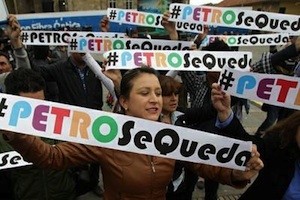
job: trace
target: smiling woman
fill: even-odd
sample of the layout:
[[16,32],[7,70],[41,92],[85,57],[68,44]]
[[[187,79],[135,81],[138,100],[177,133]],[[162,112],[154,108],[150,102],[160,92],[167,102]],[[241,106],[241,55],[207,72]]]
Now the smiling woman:
[[[22,154],[26,161],[30,161],[40,167],[61,170],[73,166],[78,166],[90,163],[100,163],[103,174],[104,191],[104,199],[120,199],[135,200],[139,199],[160,200],[166,200],[166,195],[167,187],[171,180],[175,165],[175,160],[161,156],[145,155],[141,150],[139,153],[129,152],[108,148],[99,147],[69,142],[60,143],[54,146],[45,143],[37,137],[30,136],[5,132],[6,138],[15,149]],[[119,100],[125,115],[144,119],[152,121],[158,121],[162,108],[162,90],[158,79],[157,72],[152,68],[142,68],[134,68],[125,73],[121,81],[120,90],[120,96]],[[227,184],[237,187],[244,187],[252,177],[256,175],[263,165],[255,148],[252,148],[252,156],[248,162],[246,171],[235,170],[197,163],[188,163],[193,171],[199,175]],[[169,129],[161,129],[155,138],[150,138],[151,135],[144,131],[134,134],[135,130],[133,126],[121,129],[124,137],[125,132],[128,140],[130,136],[135,143],[141,146],[152,143],[156,149],[161,147],[161,151],[172,151],[174,150],[166,147],[165,141],[161,142],[165,135],[173,138],[180,135]],[[215,148],[211,144],[203,146],[198,145],[196,151],[192,152],[199,156],[204,156],[205,148]],[[219,149],[223,152],[215,151],[211,152],[219,158],[226,150]],[[130,124],[142,125],[139,118],[128,123]],[[181,146],[187,142],[175,140],[175,150],[180,141]],[[145,130],[151,129],[150,125],[145,125]],[[198,139],[194,143],[202,142],[202,139]]]

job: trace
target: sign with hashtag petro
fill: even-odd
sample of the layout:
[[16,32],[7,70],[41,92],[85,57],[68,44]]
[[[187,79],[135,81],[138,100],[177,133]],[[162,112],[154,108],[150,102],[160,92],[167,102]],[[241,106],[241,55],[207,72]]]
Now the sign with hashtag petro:
[[[115,8],[108,8],[107,11],[107,17],[108,17],[110,21],[115,22],[135,25],[148,27],[159,28],[163,29],[164,28],[161,23],[164,15],[160,14],[150,13],[137,11],[135,10],[127,10]],[[203,31],[203,26],[201,22],[193,23],[181,22],[181,21],[176,23],[176,30],[181,31],[187,32],[202,33]]]
[[222,89],[231,95],[246,99],[254,100],[277,106],[300,110],[300,82],[298,77],[294,77],[276,74],[263,74],[248,72],[244,72],[232,69],[225,67],[222,71],[219,78],[219,83]]
[[188,71],[220,71],[224,66],[228,66],[235,69],[246,71],[250,71],[250,65],[252,57],[252,53],[239,51],[240,52],[234,52],[226,51],[228,52],[206,51],[177,51],[149,50],[113,50],[108,52],[104,53],[104,56],[107,60],[107,69],[129,69],[139,67],[146,65],[153,68],[157,70],[165,70]]
[[195,6],[187,4],[173,3],[169,6],[170,16],[170,21],[178,22],[199,23],[215,26],[231,27],[236,28],[241,28],[253,30],[268,31],[273,32],[284,33],[288,33],[294,35],[300,35],[300,15],[294,15],[274,13],[262,11],[255,11],[236,8],[229,8],[202,6]]
[[189,41],[185,41],[165,40],[145,39],[123,38],[106,38],[84,37],[73,37],[68,39],[70,40],[69,44],[69,49],[68,47],[69,52],[80,52],[84,53],[88,52],[93,53],[103,53],[112,50],[124,49],[131,50],[137,49],[146,50],[178,50],[178,51],[191,49],[190,48],[193,42]]
[[105,32],[89,32],[81,31],[79,32],[71,31],[23,31],[21,33],[21,37],[23,44],[28,45],[44,45],[49,46],[47,45],[56,46],[67,46],[70,41],[71,36],[72,37],[82,37],[103,38],[123,38],[125,37],[125,33]]
[[[18,96],[2,94],[1,98],[7,107],[3,108],[4,116],[0,117],[1,130],[11,131],[34,136],[81,144],[94,146],[147,155],[157,156],[172,159],[212,165],[241,170],[245,170],[247,162],[251,156],[252,142],[243,141],[201,131],[145,119],[80,107]],[[0,166],[9,160],[15,162],[22,158],[11,158],[4,155],[0,162]],[[25,137],[19,134],[5,132],[2,134],[14,134],[14,137]],[[35,153],[36,149],[30,149]],[[55,147],[59,148],[59,143]],[[39,116],[48,116],[43,118]],[[144,140],[145,136],[148,140]]]

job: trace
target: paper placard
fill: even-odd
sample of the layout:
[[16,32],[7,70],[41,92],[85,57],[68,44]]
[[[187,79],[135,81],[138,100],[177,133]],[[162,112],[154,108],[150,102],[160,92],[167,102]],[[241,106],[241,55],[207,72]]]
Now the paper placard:
[[[196,163],[202,163],[236,169],[244,170],[247,161],[251,156],[252,143],[238,140],[218,135],[172,125],[164,123],[107,112],[80,107],[35,99],[5,94],[1,94],[0,119],[1,129],[26,134],[53,139],[61,141],[66,141],[137,153],[193,162]],[[214,151],[206,152],[210,149],[214,149]],[[192,144],[193,148],[189,149]],[[145,136],[148,140],[144,140]]]

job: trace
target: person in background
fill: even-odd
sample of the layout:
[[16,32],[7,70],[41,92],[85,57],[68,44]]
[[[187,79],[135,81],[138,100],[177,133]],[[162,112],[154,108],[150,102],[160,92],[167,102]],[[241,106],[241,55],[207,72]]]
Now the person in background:
[[[300,123],[300,111],[295,111],[292,115],[278,122],[274,125],[268,128],[262,138],[248,134],[238,119],[235,116],[230,123],[222,130],[226,133],[231,135],[235,138],[250,141],[257,145],[257,148],[261,155],[264,164],[264,168],[259,173],[252,183],[241,196],[239,200],[267,199],[278,200],[292,200],[300,199],[300,189],[299,185],[300,181]],[[212,92],[215,96],[219,96],[219,101],[229,97],[225,95],[218,84],[214,83]]]
[[[75,184],[72,173],[68,169],[60,170],[55,170],[41,169],[33,165],[29,166],[27,166],[9,169],[11,181],[13,188],[13,198],[16,200],[37,200],[44,199],[67,200],[75,200]],[[43,78],[36,72],[31,69],[21,68],[11,72],[5,79],[6,93],[16,95],[43,100],[45,99],[44,92],[46,84]],[[1,153],[15,150],[5,142],[1,135],[0,142]],[[59,141],[43,138],[42,140],[51,145],[55,145],[59,143]]]
[[[102,169],[104,185],[104,199],[152,199],[161,200],[165,199],[166,189],[171,180],[175,163],[175,160],[166,158],[116,150],[68,142],[60,143],[54,146],[45,143],[37,137],[15,133],[7,131],[2,131],[6,140],[19,152],[20,152],[26,161],[30,161],[36,164],[40,167],[46,167],[58,170],[72,166],[81,165],[88,163],[99,163]],[[122,113],[131,117],[135,117],[152,121],[158,121],[162,108],[162,93],[160,84],[155,70],[151,68],[135,68],[125,73],[121,81],[119,101],[122,108]],[[253,146],[250,160],[247,163],[247,171],[242,171],[195,163],[189,163],[191,169],[199,175],[219,181],[224,184],[228,184],[237,187],[245,187],[250,179],[254,177],[263,166],[255,147]],[[227,114],[222,112],[222,121],[228,117]]]
[[15,67],[10,61],[10,57],[7,53],[3,52],[1,52],[1,57],[0,55],[1,60],[0,67],[0,88],[2,92],[6,92],[5,91],[4,81],[7,75],[15,68],[30,68],[30,62],[28,58],[28,55],[25,49],[21,39],[21,31],[19,22],[17,20],[15,15],[9,15],[7,19],[8,23],[7,27],[6,28],[6,32],[9,38],[11,47],[13,49],[13,53],[15,60],[14,65],[15,63]]
[[[290,59],[298,57],[300,53],[300,37],[294,37],[291,44],[285,48],[273,54],[267,52],[262,54],[262,58],[251,66],[253,72],[261,73],[274,74],[284,74],[284,71],[282,70],[282,66],[287,66],[288,71],[294,72],[295,64],[289,66],[284,62]],[[277,122],[285,118],[291,114],[293,110],[283,108],[275,105],[263,104],[262,110],[267,112],[266,118],[258,128],[255,135],[260,136],[264,135],[265,130]],[[285,74],[290,75],[291,73]]]
[[[50,57],[50,47],[48,46],[43,45],[41,46],[35,45],[37,46],[32,46],[32,51],[33,55],[31,59],[32,66],[33,65],[37,67],[50,65],[51,64]],[[57,84],[55,81],[49,81],[47,82],[46,82],[45,97],[46,100],[58,102],[59,100],[59,92]]]

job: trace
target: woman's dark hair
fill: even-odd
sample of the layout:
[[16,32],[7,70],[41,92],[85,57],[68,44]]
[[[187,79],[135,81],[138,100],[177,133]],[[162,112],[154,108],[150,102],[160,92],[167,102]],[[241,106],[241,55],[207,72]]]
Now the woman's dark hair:
[[[298,129],[300,125],[300,111],[296,111],[288,117],[278,122],[273,126],[266,130],[266,135],[271,134],[280,134],[281,142],[280,146],[282,147],[280,148],[284,148],[294,143],[295,144],[296,144],[295,137],[297,133]],[[299,152],[298,156],[300,154]]]
[[182,84],[174,79],[174,78],[167,76],[163,75],[159,75],[159,80],[162,90],[162,96],[169,96],[173,94],[179,94],[182,87]]
[[217,38],[216,40],[211,43],[207,46],[203,47],[202,50],[209,51],[231,51],[230,47],[222,40],[221,40]]
[[129,98],[129,95],[132,89],[133,85],[133,81],[142,74],[148,73],[146,74],[152,74],[158,77],[159,74],[158,73],[155,69],[148,67],[144,66],[146,67],[135,68],[128,71],[123,75],[120,86],[120,96],[124,96],[125,98]]
[[41,75],[37,72],[36,72],[31,69],[24,68],[20,68],[12,71],[6,78],[4,83],[6,88],[6,93],[10,94],[17,95],[22,92],[26,93],[31,92],[37,92],[45,89],[45,81]]

